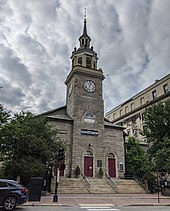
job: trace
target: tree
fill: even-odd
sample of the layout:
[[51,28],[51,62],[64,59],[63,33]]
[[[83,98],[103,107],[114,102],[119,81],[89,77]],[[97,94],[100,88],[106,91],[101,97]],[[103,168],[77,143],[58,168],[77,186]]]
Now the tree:
[[4,109],[2,104],[0,104],[0,126],[8,121],[8,120],[10,116],[10,112],[5,110],[6,109]]
[[37,176],[41,176],[45,172],[45,168],[54,160],[54,154],[58,151],[59,147],[63,147],[63,146],[57,135],[57,130],[48,123],[46,118],[42,116],[34,115],[29,112],[21,112],[15,114],[13,118],[9,121],[2,125],[1,126],[0,152],[1,161],[5,161],[3,163],[4,172],[8,177],[15,178],[19,175],[23,177]]
[[133,137],[129,137],[128,140],[128,141],[125,146],[126,150],[126,162],[127,174],[130,175],[136,175],[143,180],[147,178],[149,173],[151,169],[151,166],[149,161],[149,157],[148,157],[146,152],[141,148],[138,141]]
[[167,102],[162,102],[154,105],[154,106],[148,108],[145,113],[144,117],[146,126],[146,130],[144,131],[144,135],[145,135],[149,144],[149,148],[148,152],[150,156],[150,158],[154,167],[154,171],[156,172],[158,170],[162,172],[166,172],[168,175],[170,172],[170,101],[165,101]]

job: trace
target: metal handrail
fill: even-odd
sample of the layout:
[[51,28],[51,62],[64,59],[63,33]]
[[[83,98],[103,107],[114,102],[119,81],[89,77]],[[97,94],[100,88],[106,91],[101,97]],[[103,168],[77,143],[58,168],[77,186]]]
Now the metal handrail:
[[138,183],[139,185],[145,189],[146,189],[146,186],[145,185],[140,178],[136,175],[127,175],[126,174],[125,179],[132,179]]
[[144,183],[142,181],[137,175],[133,175],[133,179],[140,185],[145,189],[146,189],[146,187]]
[[90,184],[87,178],[83,173],[82,171],[81,174],[83,181],[89,192],[90,192]]
[[116,189],[117,185],[115,181],[109,176],[111,175],[108,175],[105,171],[105,177],[107,181],[111,186],[113,189]]

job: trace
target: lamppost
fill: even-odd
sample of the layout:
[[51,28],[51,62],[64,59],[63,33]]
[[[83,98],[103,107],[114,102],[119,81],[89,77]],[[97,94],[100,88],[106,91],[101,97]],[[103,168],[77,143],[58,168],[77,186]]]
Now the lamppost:
[[159,173],[157,169],[157,180],[158,192],[158,196],[157,200],[158,198],[158,203],[160,203],[160,195],[159,194],[160,190],[159,185],[160,187],[159,182]]
[[53,202],[58,202],[58,192],[57,194],[58,190],[59,176],[59,172],[61,171],[59,171],[61,167],[61,164],[64,160],[64,156],[65,158],[64,154],[64,150],[63,148],[59,148],[59,150],[57,156],[55,158],[55,170],[56,174],[55,189],[55,193],[53,197]]

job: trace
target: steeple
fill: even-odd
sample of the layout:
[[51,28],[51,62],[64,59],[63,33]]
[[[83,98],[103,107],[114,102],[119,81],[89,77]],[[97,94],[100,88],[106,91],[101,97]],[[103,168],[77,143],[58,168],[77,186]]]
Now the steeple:
[[87,33],[87,29],[86,22],[87,24],[86,17],[86,7],[85,9],[84,22],[83,33],[80,37],[79,39],[80,43],[80,48],[89,48],[90,47],[90,43],[91,39],[88,35]]
[[93,46],[90,46],[91,39],[89,35],[87,33],[87,27],[86,14],[86,10],[85,8],[84,23],[83,28],[83,32],[81,36],[79,38],[80,45],[78,49],[75,47],[73,52],[72,53],[71,57],[72,61],[72,68],[77,67],[75,66],[80,66],[88,68],[97,70],[97,59],[98,61],[97,53],[94,51]]
[[87,35],[87,31],[86,22],[86,7],[85,9],[84,22],[83,35]]

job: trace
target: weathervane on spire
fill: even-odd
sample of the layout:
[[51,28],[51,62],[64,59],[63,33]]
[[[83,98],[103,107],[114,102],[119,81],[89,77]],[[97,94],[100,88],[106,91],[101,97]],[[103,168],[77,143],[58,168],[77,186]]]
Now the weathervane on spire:
[[86,7],[85,10],[84,19],[86,19]]

